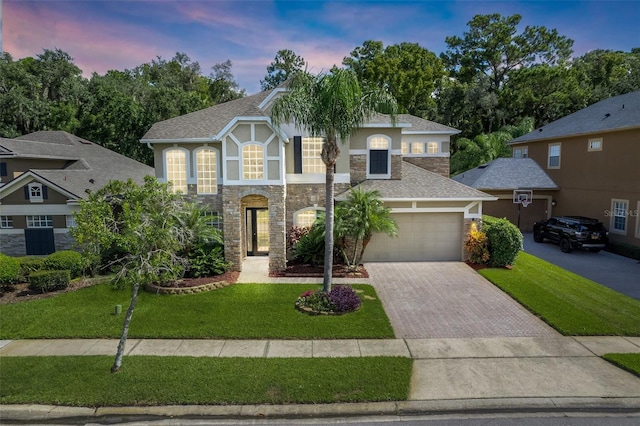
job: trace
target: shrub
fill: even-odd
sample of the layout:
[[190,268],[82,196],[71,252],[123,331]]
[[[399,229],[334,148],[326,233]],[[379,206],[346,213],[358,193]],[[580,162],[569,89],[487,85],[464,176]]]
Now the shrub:
[[341,313],[351,312],[357,310],[361,304],[361,300],[354,290],[350,286],[342,285],[333,286],[329,294],[329,298],[334,306],[334,311]]
[[490,260],[490,255],[488,246],[489,242],[485,233],[478,230],[472,230],[465,241],[465,249],[468,253],[470,262],[476,264],[485,264]]
[[21,276],[20,271],[20,261],[17,259],[0,253],[0,286],[4,287],[5,286],[13,284],[19,281]]
[[287,233],[286,243],[287,249],[287,253],[293,253],[295,247],[301,238],[309,233],[310,227],[293,226]]
[[44,268],[44,257],[32,257],[28,256],[19,258],[20,266],[20,272],[22,277],[25,278],[31,273],[40,270]]
[[294,252],[294,259],[302,263],[314,266],[323,264],[324,260],[325,238],[324,232],[325,232],[324,226],[318,225],[313,225],[310,230],[309,233],[301,237],[295,247]]
[[86,265],[81,254],[72,250],[56,251],[48,256],[44,259],[44,268],[51,270],[69,270],[72,279],[80,276],[88,265]]
[[225,261],[222,247],[218,246],[211,248],[204,246],[200,246],[191,251],[189,255],[189,269],[186,275],[189,277],[203,277],[224,274],[231,265],[231,262]]
[[296,306],[300,308],[306,308],[317,313],[336,313],[341,314],[357,310],[361,304],[361,300],[354,290],[350,286],[340,285],[335,285],[329,293],[322,290],[310,290],[302,294],[296,301]]
[[523,237],[518,228],[506,219],[500,219],[489,216],[483,216],[483,229],[489,241],[489,252],[490,254],[489,265],[493,267],[502,267],[513,264],[519,252],[523,247]]
[[63,289],[68,287],[70,279],[70,270],[41,270],[31,273],[29,276],[29,287],[35,291],[45,292]]

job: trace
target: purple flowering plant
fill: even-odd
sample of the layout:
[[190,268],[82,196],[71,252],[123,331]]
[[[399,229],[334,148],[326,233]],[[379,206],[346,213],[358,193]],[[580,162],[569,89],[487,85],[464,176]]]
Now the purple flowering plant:
[[301,294],[296,301],[297,308],[305,308],[314,312],[336,313],[341,314],[351,312],[357,310],[361,305],[361,299],[354,290],[350,286],[342,285],[335,285],[328,294],[322,290],[309,290]]

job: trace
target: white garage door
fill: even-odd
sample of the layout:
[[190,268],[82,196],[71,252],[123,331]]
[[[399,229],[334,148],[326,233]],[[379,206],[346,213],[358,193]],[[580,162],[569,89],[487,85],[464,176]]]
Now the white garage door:
[[383,234],[375,234],[366,249],[364,255],[364,261],[438,261],[461,260],[463,225],[463,213],[396,213],[392,215],[398,225],[398,237],[391,238]]

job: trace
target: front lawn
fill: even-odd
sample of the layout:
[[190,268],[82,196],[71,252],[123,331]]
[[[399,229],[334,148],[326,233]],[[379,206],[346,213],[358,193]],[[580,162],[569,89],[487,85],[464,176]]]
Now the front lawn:
[[[350,338],[394,338],[393,330],[373,287],[366,285],[353,285],[354,289],[364,291],[358,295],[364,300],[359,311],[340,316],[311,316],[300,313],[294,307],[295,301],[300,294],[309,289],[317,289],[321,285],[305,284],[237,284],[217,290],[193,295],[155,295],[141,290],[137,306],[134,312],[129,334],[129,338],[211,338],[234,339],[327,339]],[[71,338],[118,338],[121,332],[124,315],[130,300],[130,290],[114,290],[108,283],[94,286],[46,299],[0,306],[0,339]],[[122,305],[123,314],[117,316],[113,314],[116,303]]]
[[511,296],[528,309],[565,335],[605,335],[640,336],[640,301],[629,297],[524,252],[520,252],[512,269],[481,269],[479,273]]
[[39,404],[95,407],[102,406],[210,404],[272,404],[390,401],[407,400],[412,366],[412,359],[384,357],[328,359],[266,359],[128,356],[119,373],[109,373],[114,357],[98,356],[73,357],[4,357],[0,366],[1,385],[0,390],[0,404]]

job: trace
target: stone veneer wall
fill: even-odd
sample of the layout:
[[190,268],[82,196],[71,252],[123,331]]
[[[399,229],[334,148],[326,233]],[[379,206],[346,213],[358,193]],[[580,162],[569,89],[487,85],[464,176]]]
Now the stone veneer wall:
[[391,155],[391,179],[394,180],[400,180],[402,177],[402,166],[403,156],[401,155]]
[[8,234],[0,235],[0,252],[6,255],[13,256],[26,256],[26,245],[24,233],[18,234]]
[[54,233],[55,250],[57,251],[68,250],[73,249],[74,238],[67,232],[65,233]]
[[448,178],[450,173],[450,157],[404,157],[403,160],[422,168],[438,174]]
[[315,206],[325,208],[325,197],[326,193],[325,188],[325,184],[287,184],[286,205],[286,232],[293,226],[293,217],[294,213],[302,209]]
[[362,154],[358,154],[356,155],[350,155],[350,182],[354,185],[366,180],[366,155]]
[[280,271],[286,268],[285,214],[286,210],[285,202],[286,194],[285,187],[280,185],[248,186],[222,186],[222,206],[223,228],[225,243],[225,259],[233,263],[232,270],[241,271],[242,267],[242,261],[245,256],[245,207],[267,207],[269,212],[269,271]]

